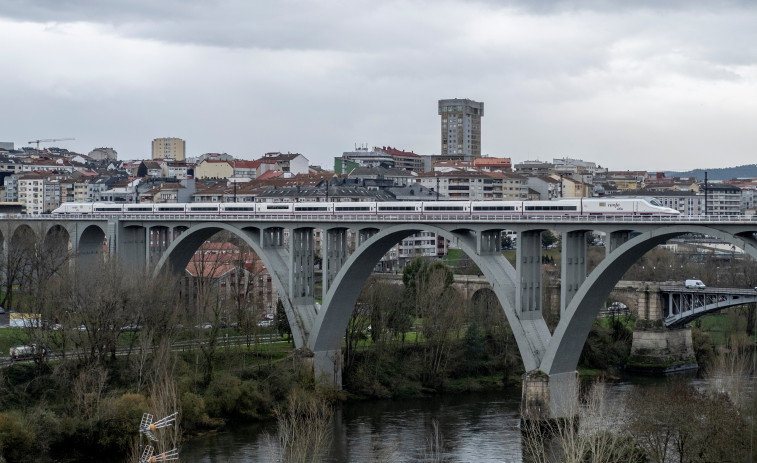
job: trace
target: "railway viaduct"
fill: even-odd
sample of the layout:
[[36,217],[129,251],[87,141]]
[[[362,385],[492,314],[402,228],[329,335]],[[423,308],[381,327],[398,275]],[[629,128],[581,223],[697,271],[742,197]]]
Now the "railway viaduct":
[[[578,385],[577,363],[590,328],[605,300],[628,268],[646,252],[669,239],[692,233],[710,236],[742,249],[753,258],[757,258],[757,222],[750,217],[563,216],[439,215],[359,215],[337,217],[326,215],[239,216],[138,214],[113,216],[24,216],[0,221],[0,239],[6,245],[29,235],[38,236],[43,248],[67,240],[79,263],[85,265],[111,257],[126,264],[149,271],[183,272],[195,251],[214,234],[224,230],[237,236],[259,255],[266,266],[282,298],[297,348],[312,355],[313,370],[320,382],[341,388],[341,341],[362,286],[383,255],[404,238],[423,231],[431,231],[449,240],[451,245],[466,253],[491,285],[512,328],[525,367],[523,413],[525,419],[559,417],[572,413]],[[541,266],[541,233],[547,229],[561,233],[562,249],[560,296],[560,322],[551,334],[543,318]],[[587,273],[586,258],[587,234],[596,231],[606,233],[606,257],[591,273]],[[322,305],[317,311],[315,302],[314,230],[322,230]],[[500,254],[500,234],[507,229],[517,234],[516,269]]]

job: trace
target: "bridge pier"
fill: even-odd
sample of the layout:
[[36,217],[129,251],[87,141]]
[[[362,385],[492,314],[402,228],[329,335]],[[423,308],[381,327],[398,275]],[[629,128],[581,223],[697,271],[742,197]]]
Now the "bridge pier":
[[572,231],[563,233],[562,241],[563,239],[562,261],[561,265],[563,284],[561,284],[561,301],[560,308],[562,314],[586,278],[586,238],[587,232],[583,231],[576,232]]
[[521,410],[521,419],[525,421],[547,421],[557,419],[574,418],[578,412],[578,400],[579,384],[577,371],[568,372],[549,375],[539,370],[533,370],[523,375]]
[[634,328],[631,352],[627,365],[628,370],[639,373],[654,374],[664,374],[694,369],[698,368],[693,346],[691,327],[687,326],[679,328],[666,328],[661,321],[639,320]]
[[340,390],[342,389],[342,353],[339,348],[338,350],[330,350],[313,352],[312,365],[315,381],[318,386]]

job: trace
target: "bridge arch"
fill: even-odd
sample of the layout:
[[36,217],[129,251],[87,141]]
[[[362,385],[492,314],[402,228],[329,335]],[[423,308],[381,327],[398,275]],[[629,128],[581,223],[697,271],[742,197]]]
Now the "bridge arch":
[[587,278],[578,290],[563,314],[556,328],[539,369],[550,375],[575,371],[581,351],[598,312],[614,287],[629,268],[643,255],[658,245],[678,236],[694,233],[712,236],[742,249],[751,257],[757,259],[757,242],[751,236],[752,232],[748,231],[731,233],[712,227],[704,226],[678,225],[644,232],[632,238],[609,253]]
[[478,266],[482,273],[491,283],[514,333],[526,368],[531,369],[536,368],[540,355],[544,350],[549,339],[549,332],[543,318],[531,320],[521,320],[515,313],[514,289],[516,285],[515,270],[499,251],[493,254],[479,255],[476,251],[477,247],[476,236],[470,233],[470,229],[456,227],[454,232],[435,225],[415,223],[417,224],[398,224],[383,229],[364,242],[347,260],[337,275],[324,298],[323,308],[317,317],[308,341],[308,347],[314,352],[338,352],[351,314],[364,283],[379,260],[392,246],[414,233],[430,231],[450,240],[460,247]]
[[[302,348],[306,344],[307,329],[291,303],[284,277],[287,273],[284,266],[273,250],[264,248],[260,243],[260,235],[265,233],[268,227],[262,229],[250,226],[240,228],[223,222],[208,222],[196,224],[188,228],[170,244],[158,262],[154,271],[154,276],[163,271],[168,271],[178,275],[182,274],[194,254],[208,238],[221,231],[226,231],[239,238],[253,250],[260,258],[269,271],[274,285],[283,297],[280,298],[284,306],[296,348]],[[276,229],[281,227],[269,227]]]
[[98,225],[92,224],[83,229],[78,237],[77,252],[78,257],[85,266],[91,265],[104,260],[106,243],[106,236],[105,231]]

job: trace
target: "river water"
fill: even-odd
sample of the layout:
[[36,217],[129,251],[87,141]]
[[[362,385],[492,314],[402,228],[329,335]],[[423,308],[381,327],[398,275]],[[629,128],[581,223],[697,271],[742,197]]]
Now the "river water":
[[[441,438],[444,461],[455,462],[522,462],[522,455],[519,423],[520,389],[514,388],[509,390],[444,395],[420,399],[353,402],[339,406],[335,413],[333,441],[327,461],[336,463],[347,462],[412,462],[431,461],[436,452],[430,442],[434,434],[434,422],[438,423],[438,434]],[[192,462],[234,463],[239,462],[274,462],[267,434],[275,431],[275,423],[239,427],[220,433],[185,442],[181,449],[181,461]],[[636,385],[650,380],[638,378],[608,385],[608,398],[619,399]]]

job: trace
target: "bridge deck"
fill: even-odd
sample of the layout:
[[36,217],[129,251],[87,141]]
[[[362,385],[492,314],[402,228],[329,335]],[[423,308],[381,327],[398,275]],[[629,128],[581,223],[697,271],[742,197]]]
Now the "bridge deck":
[[647,224],[663,223],[672,225],[679,224],[695,224],[699,225],[712,224],[742,224],[757,223],[757,216],[631,216],[585,215],[579,216],[545,215],[460,214],[279,214],[182,214],[108,214],[76,215],[5,215],[7,219],[68,221],[85,220],[107,220],[115,217],[123,221],[162,221],[171,220],[194,221],[250,221],[273,222],[383,222],[402,223],[413,222],[436,223],[454,223],[458,222],[481,223],[587,223],[613,224],[624,223]]

